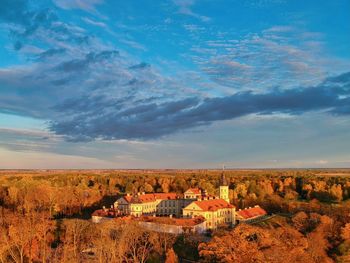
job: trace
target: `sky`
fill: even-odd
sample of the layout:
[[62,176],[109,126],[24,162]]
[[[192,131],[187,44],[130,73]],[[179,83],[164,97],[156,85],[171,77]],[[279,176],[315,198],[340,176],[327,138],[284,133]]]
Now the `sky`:
[[350,0],[344,0],[139,0],[121,1],[97,0],[0,0],[0,169],[129,168],[220,168],[223,164],[229,168],[283,168],[350,167]]

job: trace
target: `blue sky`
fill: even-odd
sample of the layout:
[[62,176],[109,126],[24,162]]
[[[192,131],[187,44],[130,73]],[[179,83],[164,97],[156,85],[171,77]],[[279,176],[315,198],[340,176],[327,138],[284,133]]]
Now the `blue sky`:
[[0,168],[217,168],[224,164],[229,168],[284,167],[350,167],[350,12],[350,1],[224,0],[112,1],[102,0],[54,0],[50,1],[0,0],[0,141]]

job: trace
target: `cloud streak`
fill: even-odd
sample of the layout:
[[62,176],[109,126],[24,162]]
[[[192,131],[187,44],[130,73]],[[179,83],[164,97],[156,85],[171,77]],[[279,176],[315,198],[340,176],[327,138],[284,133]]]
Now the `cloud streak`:
[[[290,88],[297,86],[309,86],[316,85],[330,74],[336,74],[344,71],[348,69],[350,65],[348,61],[335,58],[325,54],[325,45],[322,35],[311,32],[306,32],[291,26],[275,26],[264,30],[260,33],[249,34],[239,39],[231,38],[229,34],[223,39],[219,37],[213,40],[204,41],[200,44],[194,45],[190,51],[193,51],[189,58],[195,62],[205,75],[206,74],[215,84],[236,90],[261,90],[268,89],[273,87]],[[335,66],[330,68],[330,63]]]
[[54,3],[59,7],[65,9],[81,9],[90,12],[95,12],[96,10],[96,6],[103,3],[105,1],[101,0],[58,0],[54,0]]
[[[346,73],[329,79],[314,87],[310,87],[282,90],[277,88],[270,92],[261,94],[250,92],[241,92],[230,96],[200,100],[192,98],[159,104],[153,103],[143,104],[125,109],[121,109],[110,104],[113,110],[99,111],[106,108],[106,102],[99,106],[100,100],[96,100],[94,106],[85,111],[78,108],[72,118],[52,122],[50,128],[57,134],[66,136],[70,140],[76,141],[100,139],[110,140],[119,139],[139,139],[144,140],[157,138],[191,128],[209,124],[216,121],[233,119],[251,114],[262,114],[266,115],[275,113],[300,114],[312,111],[326,111],[331,114],[341,115],[350,114],[350,73]],[[64,106],[58,109],[64,112]]]

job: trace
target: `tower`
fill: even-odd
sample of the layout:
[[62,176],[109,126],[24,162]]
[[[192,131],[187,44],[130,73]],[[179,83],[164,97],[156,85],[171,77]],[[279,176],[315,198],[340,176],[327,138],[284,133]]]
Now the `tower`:
[[219,191],[219,195],[220,199],[223,199],[229,203],[230,202],[229,197],[229,189],[227,181],[224,174],[224,166],[223,169],[220,182]]

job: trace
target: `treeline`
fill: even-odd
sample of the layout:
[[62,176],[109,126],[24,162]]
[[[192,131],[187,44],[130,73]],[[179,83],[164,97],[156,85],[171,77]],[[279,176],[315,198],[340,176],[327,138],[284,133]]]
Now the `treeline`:
[[[206,189],[209,194],[218,194],[219,179],[222,171],[201,170],[197,171],[182,171],[163,171],[71,171],[65,172],[55,171],[18,173],[0,174],[0,205],[6,208],[18,211],[29,209],[33,207],[41,211],[49,211],[50,216],[68,216],[82,213],[90,208],[94,209],[99,206],[112,204],[116,197],[124,193],[147,192],[173,192],[182,193],[191,187],[198,187]],[[350,199],[350,173],[336,176],[336,171],[330,174],[314,170],[296,171],[292,170],[278,171],[272,170],[270,171],[225,171],[230,190],[230,201],[239,208],[259,204],[265,206],[269,205],[269,199],[272,207],[268,207],[277,213],[276,209],[285,212],[286,207],[277,207],[287,204],[292,204],[296,202],[316,201],[329,204],[340,204]]]
[[[111,205],[121,194],[136,192],[173,192],[182,193],[190,187],[200,187],[205,189],[211,194],[218,194],[218,188],[222,171],[200,170],[191,171],[185,170],[146,170],[102,171],[1,171],[0,179],[0,262],[147,262],[164,262],[168,257],[168,262],[176,262],[177,257],[213,262],[230,262],[223,251],[223,257],[213,259],[210,255],[212,247],[222,238],[226,240],[248,238],[246,249],[260,251],[254,260],[262,259],[262,262],[283,262],[276,259],[268,261],[269,256],[260,254],[261,250],[269,251],[265,246],[259,247],[256,240],[246,236],[238,237],[246,227],[258,232],[253,237],[267,236],[273,241],[270,245],[271,249],[279,244],[281,257],[288,249],[286,242],[282,240],[284,236],[299,236],[305,253],[304,262],[308,257],[309,262],[328,262],[317,261],[315,257],[309,255],[311,247],[317,240],[319,231],[325,233],[321,243],[316,243],[324,250],[325,260],[340,260],[350,253],[350,243],[344,231],[348,231],[350,219],[350,171],[340,171],[296,170],[224,171],[229,185],[231,202],[236,205],[237,209],[258,204],[271,213],[276,213],[286,217],[287,221],[278,228],[279,223],[267,229],[259,227],[243,226],[213,234],[214,238],[209,242],[202,242],[200,237],[176,237],[146,232],[132,224],[117,220],[99,225],[92,224],[87,220],[95,209]],[[296,215],[305,219],[305,227],[297,226],[295,222]],[[329,222],[332,233],[320,228],[325,220]],[[232,256],[238,262],[247,262],[235,249],[236,254]],[[129,233],[133,233],[138,239],[131,242]]]

